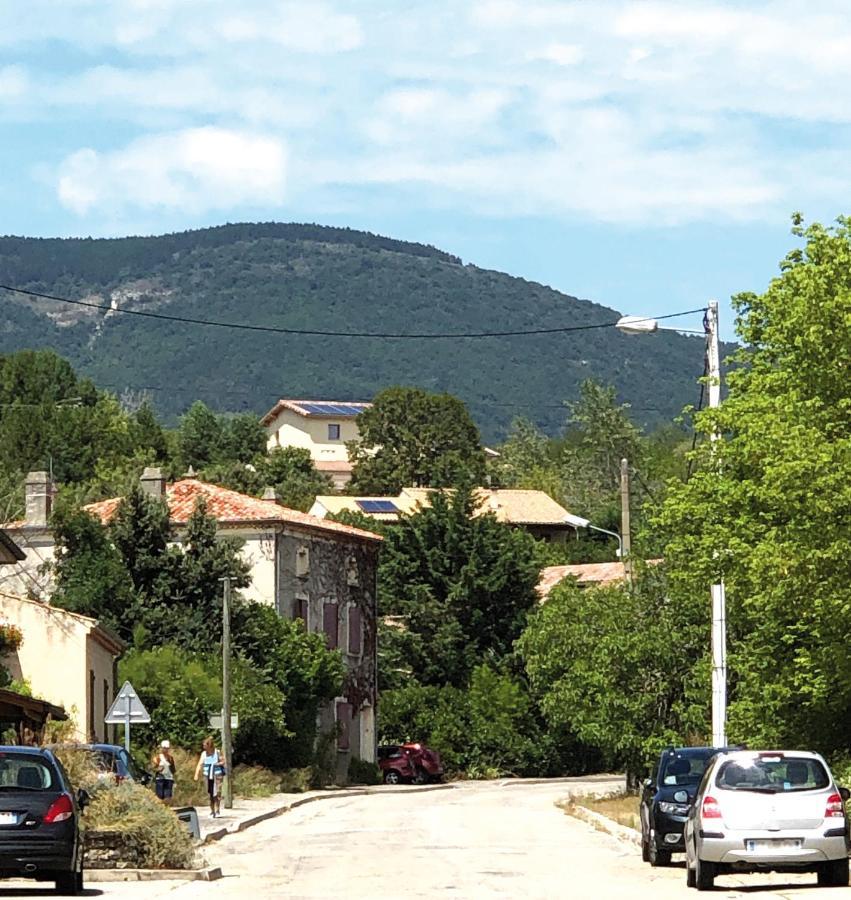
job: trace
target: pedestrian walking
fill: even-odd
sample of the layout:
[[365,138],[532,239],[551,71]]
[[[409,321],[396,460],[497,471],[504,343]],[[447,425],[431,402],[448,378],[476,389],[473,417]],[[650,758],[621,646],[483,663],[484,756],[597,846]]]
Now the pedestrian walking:
[[221,784],[226,773],[224,759],[221,753],[216,747],[212,737],[206,737],[202,743],[202,750],[195,771],[194,780],[198,780],[202,772],[206,780],[212,818],[220,816],[220,804]]
[[170,740],[162,740],[159,751],[153,755],[152,764],[155,774],[155,789],[157,797],[170,805],[173,797],[176,774],[176,764],[170,749]]

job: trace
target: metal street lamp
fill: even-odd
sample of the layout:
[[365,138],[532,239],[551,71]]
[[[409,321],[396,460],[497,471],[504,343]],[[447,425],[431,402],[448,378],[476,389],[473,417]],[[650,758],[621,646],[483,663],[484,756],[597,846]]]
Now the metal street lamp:
[[[727,684],[725,587],[722,579],[711,587],[712,605],[712,630],[711,635],[712,663],[712,742],[715,747],[726,747]],[[633,316],[624,316],[614,326],[626,334],[645,334],[663,330],[705,334],[708,378],[708,408],[717,408],[720,404],[721,375],[718,318],[718,301],[709,301],[704,320],[704,332],[698,332],[673,328],[660,328],[658,320]],[[719,440],[720,435],[714,428],[710,438],[713,444]]]
[[617,539],[619,547],[618,554],[622,562],[624,558],[623,539],[619,533],[594,525],[587,519],[567,513],[562,521],[576,528],[588,528],[611,536]]

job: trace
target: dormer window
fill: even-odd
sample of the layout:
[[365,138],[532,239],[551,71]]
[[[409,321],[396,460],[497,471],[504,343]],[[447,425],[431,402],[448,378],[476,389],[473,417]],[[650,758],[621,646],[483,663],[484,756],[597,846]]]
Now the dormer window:
[[328,423],[328,440],[340,440],[340,424],[336,423]]

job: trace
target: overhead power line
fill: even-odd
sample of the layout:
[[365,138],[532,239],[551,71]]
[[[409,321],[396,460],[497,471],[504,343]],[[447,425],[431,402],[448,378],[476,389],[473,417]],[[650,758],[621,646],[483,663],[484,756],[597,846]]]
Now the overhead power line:
[[[307,336],[391,339],[472,339],[559,334],[614,327],[615,321],[601,323],[549,328],[470,332],[436,332],[414,333],[337,331],[317,329],[304,329],[257,325],[245,323],[210,320],[116,307],[52,295],[36,291],[0,284],[0,289],[30,297],[120,314],[187,324],[266,333]],[[703,312],[705,307],[646,319],[668,319]]]

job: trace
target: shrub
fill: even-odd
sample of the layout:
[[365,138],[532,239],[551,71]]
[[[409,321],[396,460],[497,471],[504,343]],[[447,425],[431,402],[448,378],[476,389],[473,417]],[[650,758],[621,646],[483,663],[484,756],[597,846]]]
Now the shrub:
[[354,784],[375,785],[381,783],[382,779],[380,770],[377,764],[356,758],[352,758],[349,765],[348,776],[349,783]]
[[194,861],[194,851],[190,835],[171,809],[158,800],[151,791],[135,783],[125,782],[120,785],[105,787],[94,794],[85,816],[87,828],[95,831],[116,833],[123,836],[127,844],[133,846],[135,856],[145,868],[190,868]]

